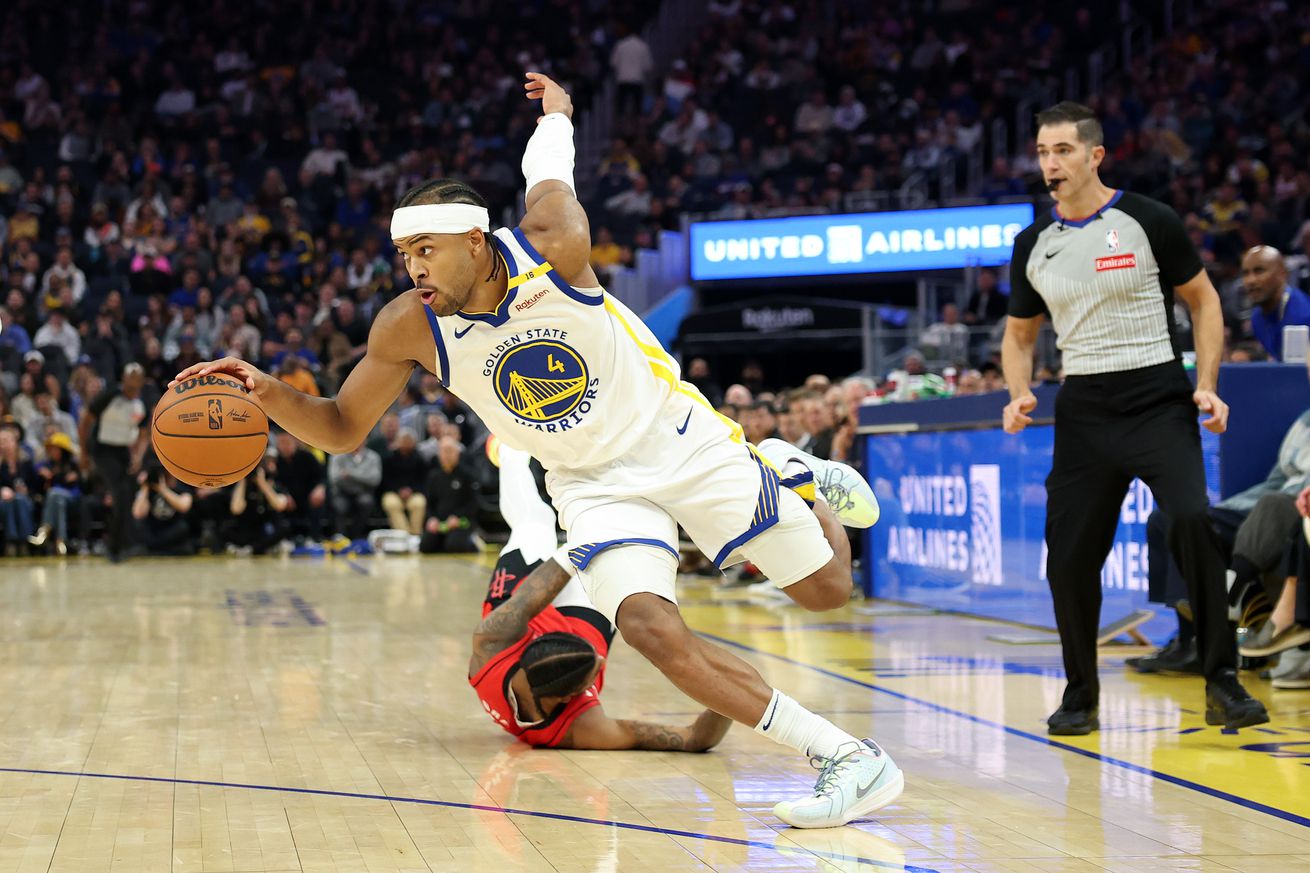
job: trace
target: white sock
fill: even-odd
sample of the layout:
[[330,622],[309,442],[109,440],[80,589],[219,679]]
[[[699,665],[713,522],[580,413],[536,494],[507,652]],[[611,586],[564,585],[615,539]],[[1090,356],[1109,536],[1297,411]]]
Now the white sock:
[[510,529],[510,537],[501,551],[508,552],[517,548],[528,563],[546,559],[556,551],[558,544],[556,533],[556,515],[554,509],[541,499],[530,467],[531,455],[502,444],[499,449],[499,502],[500,510]]
[[858,739],[834,725],[826,719],[809,711],[787,695],[778,690],[774,689],[772,698],[761,719],[753,729],[758,733],[781,744],[790,746],[806,756],[835,757],[843,744],[861,745]]

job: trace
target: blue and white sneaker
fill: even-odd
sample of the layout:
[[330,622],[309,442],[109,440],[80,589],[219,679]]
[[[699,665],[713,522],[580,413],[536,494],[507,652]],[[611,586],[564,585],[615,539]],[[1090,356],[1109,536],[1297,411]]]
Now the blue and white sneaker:
[[824,500],[839,520],[846,526],[854,528],[871,528],[880,518],[880,507],[870,485],[855,469],[841,462],[821,459],[797,448],[781,439],[765,439],[757,447],[758,451],[781,472],[785,486],[798,470],[812,471],[814,484]]
[[824,828],[839,827],[885,806],[893,801],[903,792],[904,775],[887,753],[870,739],[863,739],[859,748],[848,748],[836,758],[813,757],[810,762],[821,770],[812,795],[795,801],[781,801],[774,806],[774,814],[786,824],[799,828]]

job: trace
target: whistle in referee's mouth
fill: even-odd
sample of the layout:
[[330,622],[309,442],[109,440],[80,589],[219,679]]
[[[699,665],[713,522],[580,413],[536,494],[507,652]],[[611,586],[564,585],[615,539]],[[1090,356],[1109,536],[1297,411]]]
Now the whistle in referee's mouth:
[[1057,190],[1060,185],[1064,180],[1062,179],[1054,179],[1046,181],[1046,185],[1049,191],[1053,191]]

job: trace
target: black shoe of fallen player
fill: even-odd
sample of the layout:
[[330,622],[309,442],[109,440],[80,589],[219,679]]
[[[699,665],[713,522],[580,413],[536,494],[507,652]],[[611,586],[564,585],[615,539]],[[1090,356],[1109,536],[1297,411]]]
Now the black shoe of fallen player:
[[1125,665],[1143,674],[1166,673],[1176,673],[1194,675],[1202,675],[1202,669],[1194,636],[1184,644],[1179,637],[1175,636],[1165,647],[1151,655],[1125,659]]
[[1227,729],[1236,729],[1266,723],[1270,720],[1265,706],[1258,700],[1251,697],[1238,680],[1235,670],[1227,669],[1206,683],[1206,723],[1210,725],[1222,725]]
[[1086,735],[1099,729],[1098,709],[1094,708],[1088,709],[1068,709],[1063,705],[1047,719],[1048,734],[1062,736]]

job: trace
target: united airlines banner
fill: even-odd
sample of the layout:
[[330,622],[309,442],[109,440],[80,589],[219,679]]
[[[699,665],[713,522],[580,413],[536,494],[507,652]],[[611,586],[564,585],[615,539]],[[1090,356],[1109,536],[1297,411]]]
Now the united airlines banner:
[[689,225],[691,279],[700,281],[892,272],[1001,265],[1009,261],[1014,237],[1034,220],[1032,204],[1007,204],[986,206],[696,223]]
[[[1045,478],[1052,464],[1054,428],[1042,425],[1011,437],[998,430],[964,430],[901,434],[879,434],[866,437],[866,471],[881,506],[881,519],[866,537],[866,586],[875,596],[1055,628],[1045,567]],[[1136,608],[1151,608],[1147,601],[1149,556],[1145,524],[1155,505],[1149,488],[1134,480],[1121,506],[1118,533],[1101,573],[1104,625]],[[1207,478],[1212,501],[1218,498],[1218,437],[1203,431]],[[1158,616],[1145,630],[1168,633],[1173,621]]]

